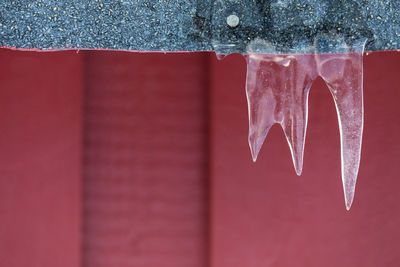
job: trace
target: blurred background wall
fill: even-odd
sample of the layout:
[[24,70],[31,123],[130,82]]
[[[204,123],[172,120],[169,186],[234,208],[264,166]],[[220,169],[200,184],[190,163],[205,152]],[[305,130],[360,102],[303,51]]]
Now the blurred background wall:
[[340,158],[339,135],[334,105],[326,85],[319,78],[311,88],[309,118],[303,174],[298,178],[293,169],[288,146],[279,127],[273,127],[262,149],[257,163],[252,163],[247,143],[247,110],[245,96],[245,61],[240,55],[232,55],[219,62],[212,53],[146,54],[100,51],[37,53],[0,49],[0,266],[15,267],[95,267],[122,266],[227,267],[294,266],[298,267],[341,266],[400,266],[400,208],[399,179],[400,145],[397,141],[400,135],[400,77],[400,52],[372,53],[364,58],[365,125],[362,158],[355,200],[349,213],[345,209],[340,174]]

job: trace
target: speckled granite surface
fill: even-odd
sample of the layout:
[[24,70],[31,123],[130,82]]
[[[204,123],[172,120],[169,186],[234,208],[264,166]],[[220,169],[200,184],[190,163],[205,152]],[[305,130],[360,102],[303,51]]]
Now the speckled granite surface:
[[[215,49],[228,53],[233,52],[245,52],[249,41],[256,39],[265,40],[282,50],[301,51],[311,44],[317,35],[327,33],[342,36],[348,43],[363,37],[367,39],[366,50],[400,50],[400,0],[360,0],[356,1],[342,0],[246,0],[239,1],[225,0],[91,0],[1,0],[0,5],[0,47],[52,49],[115,49],[149,51],[209,51]],[[238,16],[241,22],[233,29],[227,25],[226,18],[232,14]]]

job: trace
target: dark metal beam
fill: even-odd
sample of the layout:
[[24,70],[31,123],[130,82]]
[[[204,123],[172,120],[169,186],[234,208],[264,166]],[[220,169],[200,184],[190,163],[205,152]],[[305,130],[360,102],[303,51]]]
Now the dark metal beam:
[[[226,53],[237,52],[244,53],[250,41],[257,39],[266,41],[281,51],[302,52],[321,34],[333,34],[351,42],[360,38],[367,38],[366,49],[370,51],[400,49],[400,0],[250,0],[234,1],[228,0],[75,0],[2,0],[0,4],[0,47],[52,49],[114,49],[148,51],[210,51],[216,49]],[[238,25],[228,25],[227,19],[231,14],[240,20]]]

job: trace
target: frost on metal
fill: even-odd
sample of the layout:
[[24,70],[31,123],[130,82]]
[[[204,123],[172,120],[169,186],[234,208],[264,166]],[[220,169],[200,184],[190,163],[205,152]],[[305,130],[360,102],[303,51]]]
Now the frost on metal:
[[[324,34],[330,34],[334,33],[341,36],[348,43],[363,38],[367,39],[365,51],[388,50],[400,50],[400,0],[384,0],[380,1],[372,0],[278,0],[265,1],[259,0],[232,1],[228,0],[214,0],[212,6],[211,29],[212,37],[211,42],[216,52],[227,54],[236,52],[245,54],[248,45],[258,39],[263,40],[274,46],[277,52],[305,53],[317,36]],[[239,18],[240,24],[234,29],[226,25],[225,19],[232,14]],[[331,47],[321,45],[319,53],[332,52]]]
[[[319,36],[315,41],[315,46],[308,48],[315,53],[299,54],[282,54],[274,53],[273,48],[270,44],[259,41],[254,44],[250,44],[247,59],[247,79],[246,90],[248,103],[249,121],[249,143],[253,159],[255,161],[271,126],[276,123],[281,125],[289,145],[296,173],[301,175],[303,164],[303,155],[307,124],[308,102],[308,94],[314,80],[320,76],[326,83],[331,93],[335,103],[339,122],[341,149],[341,160],[342,178],[346,207],[349,211],[353,201],[360,159],[363,127],[363,64],[362,60],[365,40],[358,40],[350,46],[342,39],[336,36]],[[331,44],[333,53],[317,53],[321,44]]]
[[242,0],[238,1],[222,0],[161,1],[157,0],[63,0],[2,0],[0,4],[0,47],[49,50],[66,49],[109,49],[139,51],[210,51],[214,48],[227,54],[235,52],[245,53],[247,45],[255,39],[266,40],[278,49],[291,49],[298,53],[308,47],[307,43],[320,33],[337,32],[349,41],[362,37],[368,39],[366,46],[367,51],[400,49],[400,0]]

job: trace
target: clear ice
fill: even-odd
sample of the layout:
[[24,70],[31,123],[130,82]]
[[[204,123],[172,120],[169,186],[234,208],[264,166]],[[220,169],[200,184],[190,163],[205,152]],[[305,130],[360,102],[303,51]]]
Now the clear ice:
[[[359,167],[363,127],[363,65],[362,61],[363,51],[365,41],[356,41],[349,47],[342,39],[321,37],[314,42],[312,53],[298,54],[282,54],[271,52],[271,45],[264,45],[265,49],[260,51],[260,41],[255,45],[256,49],[250,48],[246,56],[247,62],[247,74],[246,91],[248,103],[249,123],[249,134],[248,139],[253,159],[255,161],[262,145],[272,125],[276,123],[281,125],[289,145],[295,170],[298,175],[302,173],[304,147],[307,124],[308,98],[310,88],[314,80],[319,76],[325,81],[334,99],[338,116],[341,147],[341,171],[346,207],[349,211],[353,201],[357,176]],[[319,48],[320,44],[331,47],[331,53],[320,53]]]

